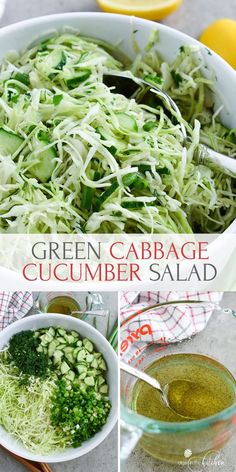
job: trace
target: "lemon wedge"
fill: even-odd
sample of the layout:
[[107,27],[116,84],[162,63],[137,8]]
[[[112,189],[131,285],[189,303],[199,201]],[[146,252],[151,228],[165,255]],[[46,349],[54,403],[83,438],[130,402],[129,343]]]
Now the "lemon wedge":
[[210,25],[204,30],[199,39],[205,45],[213,50],[217,53],[229,63],[232,67],[236,69],[236,21],[229,19],[221,19],[216,21]]
[[179,7],[183,0],[97,0],[98,4],[104,11],[112,13],[120,13],[128,15],[132,15],[152,20],[158,20],[162,19],[174,11]]

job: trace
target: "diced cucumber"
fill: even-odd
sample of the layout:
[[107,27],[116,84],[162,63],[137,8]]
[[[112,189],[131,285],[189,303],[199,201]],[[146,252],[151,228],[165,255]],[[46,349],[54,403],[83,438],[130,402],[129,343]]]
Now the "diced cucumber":
[[91,70],[89,69],[84,69],[79,71],[78,71],[74,77],[70,79],[67,80],[66,83],[69,89],[71,90],[77,87],[78,85],[88,79],[91,74]]
[[70,369],[70,368],[66,362],[64,362],[66,361],[62,362],[61,367],[61,372],[63,375],[67,373]]
[[55,329],[52,327],[50,327],[48,331],[48,333],[54,337],[55,335]]
[[96,377],[97,373],[96,370],[90,369],[87,371],[87,375],[90,376]]
[[53,78],[52,76],[53,72],[62,70],[66,63],[67,59],[65,53],[62,49],[56,48],[58,49],[55,49],[44,58],[43,62],[43,66],[45,71],[50,72],[48,75],[49,77]]
[[59,350],[64,351],[64,350],[66,346],[65,344],[58,344],[57,346],[57,350]]
[[90,352],[91,353],[92,353],[94,349],[93,345],[90,340],[89,341],[86,337],[85,339],[84,337],[83,344],[86,350]]
[[16,134],[5,130],[2,128],[0,128],[0,154],[3,156],[13,155],[18,149],[24,141],[24,139]]
[[100,353],[94,353],[94,357],[97,359],[101,359],[102,358],[102,354]]
[[44,341],[48,343],[51,343],[49,342],[53,341],[53,337],[49,332],[45,334],[44,337]]
[[76,338],[72,335],[68,335],[67,334],[66,339],[69,344],[72,344],[76,342]]
[[92,354],[88,354],[86,357],[86,362],[90,363],[94,360],[94,356]]
[[120,127],[125,130],[131,132],[138,132],[138,126],[136,120],[130,115],[126,113],[116,113],[116,116],[118,120]]
[[86,349],[81,349],[83,350],[80,350],[77,356],[77,361],[84,360],[86,358],[86,354],[87,354],[85,350]]
[[73,388],[72,383],[76,383],[82,390],[87,391],[85,390],[92,386],[97,395],[107,395],[108,389],[104,376],[104,371],[106,371],[106,364],[101,353],[95,352],[93,344],[89,339],[78,340],[79,335],[76,331],[69,332],[62,329],[46,328],[36,332],[37,339],[41,342],[37,349],[40,352],[45,352],[53,361],[55,372],[58,379],[63,378],[66,383],[66,388],[68,391]]
[[99,386],[103,384],[104,382],[105,384],[105,380],[103,376],[99,376],[98,379],[98,384]]
[[80,364],[76,366],[76,368],[79,374],[84,373],[82,372],[87,372],[87,367],[84,365],[82,364]]
[[105,383],[105,385],[102,385],[99,390],[99,392],[103,394],[107,394],[108,392],[108,387]]
[[107,370],[107,369],[104,359],[100,360],[99,364],[99,368],[105,371]]
[[79,334],[75,331],[71,331],[71,335],[75,337],[73,338],[78,338],[79,336]]
[[65,341],[64,337],[60,336],[62,337],[59,337],[57,338],[58,342],[62,344],[66,344],[66,339]]
[[13,76],[14,79],[22,83],[27,86],[31,85],[30,84],[30,80],[29,75],[18,71],[19,72],[14,73]]
[[84,380],[85,384],[89,386],[94,386],[95,382],[94,383],[94,379],[91,375],[90,377],[86,377]]
[[73,348],[74,347],[68,346],[64,348],[64,352],[67,353],[73,353]]
[[63,338],[65,334],[66,336],[66,331],[63,329],[59,328],[58,331],[59,335],[60,334]]
[[85,372],[84,372],[80,374],[79,377],[80,380],[84,380],[86,377],[87,373]]
[[62,358],[64,354],[63,351],[56,350],[53,355],[54,359],[54,363],[57,364],[59,364],[60,363]]
[[[36,156],[33,151],[27,158],[27,163],[32,164],[35,160],[37,161],[34,165],[30,166],[29,171],[31,175],[38,179],[40,182],[45,183],[49,180],[56,166],[56,160],[57,152],[54,146],[44,150],[39,153],[38,152]],[[47,142],[44,142],[44,146],[48,144]]]
[[[107,148],[114,156],[117,152],[117,151],[121,152],[128,148],[127,147],[126,143],[123,142],[117,139],[112,135],[111,135],[105,130],[101,127],[97,127],[96,131],[100,134],[102,140],[109,141],[111,142],[111,146],[108,148]],[[112,148],[114,148],[114,152],[116,150],[114,153]]]
[[96,369],[98,367],[98,363],[96,359],[95,360],[93,355],[93,360],[91,364],[91,367],[94,367]]
[[72,353],[68,353],[66,354],[65,355],[66,358],[73,366],[74,362],[74,358]]
[[52,357],[53,356],[55,351],[56,351],[57,346],[57,342],[53,340],[54,341],[51,341],[48,347],[48,353],[49,357]]
[[77,355],[80,350],[80,349],[81,348],[77,347],[73,349],[73,355],[75,359],[77,359]]

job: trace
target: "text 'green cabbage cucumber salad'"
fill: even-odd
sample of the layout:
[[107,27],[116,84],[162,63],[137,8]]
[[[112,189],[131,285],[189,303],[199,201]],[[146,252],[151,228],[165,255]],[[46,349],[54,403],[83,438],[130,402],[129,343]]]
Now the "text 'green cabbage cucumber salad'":
[[202,76],[203,60],[199,59],[199,48],[182,46],[172,65],[162,61],[158,54],[158,39],[154,32],[143,54],[139,53],[129,69],[134,75],[145,79],[168,92],[180,108],[190,144],[186,148],[182,141],[181,123],[168,114],[162,105],[154,108],[150,105],[142,104],[116,93],[103,82],[103,72],[125,70],[125,66],[115,58],[102,42],[96,42],[72,33],[53,36],[20,55],[12,53],[2,61],[0,69],[0,231],[15,233],[51,233],[164,233],[223,232],[236,217],[235,177],[210,162],[200,163],[196,157],[200,142],[208,144],[214,149],[232,157],[236,157],[236,132],[225,128],[218,120],[218,112],[214,110],[213,92],[214,82]]
[[0,424],[16,439],[23,443],[26,449],[36,454],[49,454],[70,447],[76,448],[99,432],[106,423],[111,407],[108,395],[108,386],[106,382],[106,364],[101,353],[97,352],[89,339],[81,339],[78,333],[74,331],[69,332],[59,328],[47,328],[36,331],[23,331],[13,336],[5,350],[0,352]]

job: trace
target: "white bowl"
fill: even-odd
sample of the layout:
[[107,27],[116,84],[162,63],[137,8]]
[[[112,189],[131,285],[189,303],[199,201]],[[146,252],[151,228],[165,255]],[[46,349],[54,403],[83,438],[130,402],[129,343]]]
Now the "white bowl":
[[[0,31],[0,61],[10,49],[20,51],[29,45],[43,38],[47,37],[56,30],[62,32],[67,27],[73,28],[78,30],[84,35],[104,40],[113,44],[117,44],[130,58],[134,58],[136,54],[133,47],[132,32],[136,30],[135,37],[137,42],[141,50],[146,46],[152,29],[158,29],[159,33],[159,51],[162,57],[169,61],[173,60],[177,54],[181,45],[193,45],[200,46],[204,64],[202,70],[203,74],[209,77],[215,76],[215,81],[217,93],[215,97],[216,107],[220,103],[224,102],[224,108],[221,113],[220,117],[225,125],[233,128],[236,127],[236,116],[235,112],[236,106],[236,73],[226,62],[215,53],[194,39],[186,35],[181,32],[161,24],[146,20],[129,16],[91,12],[86,12],[82,13],[66,13],[34,18],[2,28]],[[226,232],[236,233],[236,221],[234,221]]]
[[102,334],[87,323],[69,316],[54,314],[41,314],[27,317],[12,324],[0,333],[0,351],[6,345],[13,335],[19,332],[27,330],[36,330],[45,327],[60,327],[69,330],[77,331],[81,336],[89,338],[94,344],[98,351],[102,353],[107,364],[108,370],[107,377],[109,388],[109,394],[112,406],[111,410],[106,423],[100,432],[77,448],[68,448],[63,451],[48,455],[38,455],[31,453],[19,442],[14,439],[4,428],[0,427],[0,432],[1,444],[7,449],[20,456],[30,460],[42,462],[62,462],[77,458],[88,453],[102,442],[109,434],[113,428],[117,420],[118,412],[118,358],[112,347]]

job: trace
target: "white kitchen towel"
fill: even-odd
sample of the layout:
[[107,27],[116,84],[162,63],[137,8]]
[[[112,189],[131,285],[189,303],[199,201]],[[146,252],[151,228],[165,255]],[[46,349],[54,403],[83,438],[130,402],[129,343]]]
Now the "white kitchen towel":
[[[130,356],[135,349],[139,349],[141,345],[154,344],[162,344],[178,342],[191,337],[204,329],[214,310],[218,306],[223,294],[219,292],[123,292],[121,299],[121,354],[129,352]],[[172,302],[173,304],[160,307],[154,307],[145,312],[145,310],[153,305],[167,302]],[[194,301],[199,303],[190,303],[190,301]]]

